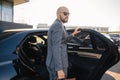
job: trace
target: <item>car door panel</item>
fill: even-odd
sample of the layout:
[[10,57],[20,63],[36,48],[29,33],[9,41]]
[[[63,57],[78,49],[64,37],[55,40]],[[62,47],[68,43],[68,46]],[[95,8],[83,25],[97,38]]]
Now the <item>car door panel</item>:
[[16,76],[16,72],[13,66],[13,65],[12,61],[4,61],[0,63],[0,80],[9,80],[15,76]]
[[2,38],[0,41],[0,80],[13,80],[11,79],[17,75],[14,65],[14,60],[17,59],[18,59],[18,57],[15,52],[16,47],[21,41],[24,37],[24,35],[15,33],[11,34],[13,35],[5,36],[6,34],[5,35],[1,35],[0,37]]

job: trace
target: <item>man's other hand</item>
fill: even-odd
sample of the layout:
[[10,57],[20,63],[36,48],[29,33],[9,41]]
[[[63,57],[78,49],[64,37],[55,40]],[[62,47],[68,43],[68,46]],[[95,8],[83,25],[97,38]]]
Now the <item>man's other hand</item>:
[[73,36],[77,35],[80,31],[80,28],[78,27],[77,26],[72,34]]
[[57,70],[58,79],[64,79],[65,78],[65,74],[63,70],[59,70],[58,72]]

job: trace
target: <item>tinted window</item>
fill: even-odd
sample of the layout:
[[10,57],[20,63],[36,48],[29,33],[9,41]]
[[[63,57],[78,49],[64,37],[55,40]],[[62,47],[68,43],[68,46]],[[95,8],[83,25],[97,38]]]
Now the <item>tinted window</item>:
[[100,39],[99,37],[95,36],[95,43],[97,50],[104,50],[105,52],[106,46],[107,46],[105,42]]
[[91,41],[90,34],[85,32],[82,32],[80,33],[75,37],[68,42],[68,44],[77,45],[81,47],[92,48],[93,47]]
[[0,0],[0,22],[2,19],[1,20],[2,13],[2,9],[1,4],[2,6],[2,1]]

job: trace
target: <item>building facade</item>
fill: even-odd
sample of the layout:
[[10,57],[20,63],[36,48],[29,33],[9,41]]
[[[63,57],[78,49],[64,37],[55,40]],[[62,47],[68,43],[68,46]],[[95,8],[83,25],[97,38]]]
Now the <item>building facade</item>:
[[25,28],[31,28],[34,26],[25,24],[15,23],[13,22],[14,16],[13,18],[14,14],[13,11],[14,13],[14,6],[17,5],[30,1],[28,0],[0,0],[0,30],[12,29]]
[[28,0],[0,0],[0,21],[2,21],[13,22],[13,16],[14,14],[13,12],[14,8],[13,10],[14,5],[16,5],[24,3],[30,1]]
[[9,0],[0,0],[0,21],[5,21],[12,22],[13,20],[13,2]]

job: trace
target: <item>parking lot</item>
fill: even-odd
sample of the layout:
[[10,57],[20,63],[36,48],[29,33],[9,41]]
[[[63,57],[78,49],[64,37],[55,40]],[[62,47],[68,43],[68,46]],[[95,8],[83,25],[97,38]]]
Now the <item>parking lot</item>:
[[[101,80],[120,80],[120,60],[117,64],[112,67],[107,71],[106,72],[103,76]],[[120,46],[119,48],[119,53],[120,51]]]

